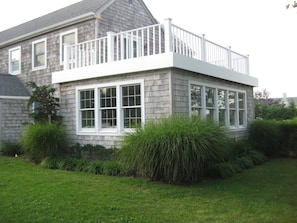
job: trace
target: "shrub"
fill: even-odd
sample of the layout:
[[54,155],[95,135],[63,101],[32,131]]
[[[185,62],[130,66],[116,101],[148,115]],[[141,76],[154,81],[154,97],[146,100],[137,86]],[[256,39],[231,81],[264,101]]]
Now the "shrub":
[[22,142],[24,150],[35,162],[40,162],[44,158],[48,156],[51,157],[61,156],[65,153],[67,144],[66,139],[66,133],[64,128],[61,124],[55,123],[53,124],[45,122],[47,123],[38,123],[31,125],[26,129],[22,138]]
[[120,162],[114,161],[105,161],[103,164],[103,172],[101,172],[105,175],[114,176],[120,176],[122,173],[123,172],[121,167],[119,163]]
[[266,155],[270,157],[276,156],[279,154],[281,147],[282,134],[280,126],[277,121],[271,120],[257,120],[255,121],[249,125],[248,134],[249,135],[248,139],[252,147],[256,150],[262,152]]
[[19,155],[23,154],[23,150],[21,144],[17,143],[7,142],[3,142],[1,146],[1,150],[4,156],[12,156]]
[[93,161],[88,164],[85,170],[86,170],[86,172],[97,174],[102,174],[103,172],[103,161],[96,160],[98,161]]
[[161,180],[168,183],[190,183],[198,181],[202,179],[207,169],[210,165],[214,165],[223,161],[226,156],[226,135],[224,129],[212,122],[194,117],[190,119],[187,117],[170,117],[172,118],[162,120],[158,123],[148,122],[144,129],[139,129],[133,134],[129,135],[125,138],[123,147],[119,152],[119,159],[128,171],[134,172],[152,180]]

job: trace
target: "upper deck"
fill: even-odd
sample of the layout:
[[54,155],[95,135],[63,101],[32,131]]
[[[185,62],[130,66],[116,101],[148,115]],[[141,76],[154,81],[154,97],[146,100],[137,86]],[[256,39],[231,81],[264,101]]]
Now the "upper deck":
[[[257,86],[257,79],[249,76],[249,57],[245,55],[232,51],[230,47],[224,47],[206,39],[204,35],[200,36],[185,30],[173,24],[170,19],[166,19],[164,24],[158,24],[127,31],[116,33],[110,32],[104,37],[72,45],[64,45],[64,57],[63,70],[58,72],[54,72],[52,78],[52,83],[59,83],[71,81],[130,72],[137,72],[146,70],[159,69],[169,67],[175,67],[224,79],[254,86]],[[100,70],[100,74],[94,70]]]

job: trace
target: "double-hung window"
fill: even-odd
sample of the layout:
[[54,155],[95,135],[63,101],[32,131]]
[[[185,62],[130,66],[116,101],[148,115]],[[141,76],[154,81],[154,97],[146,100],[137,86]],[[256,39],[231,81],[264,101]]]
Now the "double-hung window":
[[196,115],[200,116],[200,117],[215,121],[223,125],[228,126],[231,128],[235,128],[246,127],[247,122],[246,99],[246,94],[244,91],[233,89],[224,89],[220,87],[210,86],[207,84],[197,83],[199,84],[190,83],[190,112],[191,116]]
[[137,85],[122,86],[122,105],[124,124],[124,128],[132,128],[141,125],[141,88],[140,84],[135,84]]
[[15,47],[17,48],[10,49],[9,52],[9,73],[14,75],[22,73],[21,72],[21,47]]
[[77,44],[77,29],[74,29],[69,31],[61,33],[60,36],[60,62],[63,63],[64,59],[64,45],[66,44],[70,45]]
[[79,92],[79,105],[80,103],[79,110],[79,117],[81,126],[79,126],[83,129],[94,129],[95,127],[95,104],[94,89],[87,89]]
[[98,134],[118,134],[142,125],[144,122],[144,107],[143,80],[136,80],[134,81],[113,83],[112,85],[106,85],[102,84],[90,87],[81,87],[77,88],[77,134],[83,134],[89,133]]
[[47,64],[47,53],[46,49],[47,47],[47,43],[46,39],[40,39],[42,40],[34,41],[32,44],[32,68],[33,70],[42,69],[46,68]]

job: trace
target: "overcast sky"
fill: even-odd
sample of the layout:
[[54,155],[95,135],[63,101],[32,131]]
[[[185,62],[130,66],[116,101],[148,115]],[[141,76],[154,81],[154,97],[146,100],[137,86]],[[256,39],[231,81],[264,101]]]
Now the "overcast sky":
[[[232,50],[244,54],[250,55],[250,75],[259,78],[259,87],[255,90],[261,90],[265,88],[270,92],[270,97],[282,97],[283,93],[287,93],[288,97],[297,97],[297,30],[296,26],[297,16],[297,9],[286,10],[285,5],[294,0],[257,0],[252,1],[244,0],[185,0],[181,1],[167,0],[144,0],[144,1],[154,16],[159,22],[163,22],[165,18],[171,17],[174,24],[186,29],[197,34],[205,34],[206,38],[223,46],[231,46]],[[49,1],[31,0],[10,0],[1,5],[0,22],[0,31],[12,27],[78,1],[79,0],[53,0]]]

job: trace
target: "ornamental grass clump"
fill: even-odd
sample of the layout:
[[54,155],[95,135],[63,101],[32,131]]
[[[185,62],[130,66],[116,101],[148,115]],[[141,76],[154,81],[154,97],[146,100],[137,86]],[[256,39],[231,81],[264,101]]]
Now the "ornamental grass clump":
[[145,177],[155,181],[163,181],[167,183],[193,183],[202,179],[209,168],[218,163],[223,162],[227,155],[226,145],[227,137],[224,129],[215,123],[195,117],[191,119],[187,117],[169,117],[171,118],[161,120],[159,123],[151,122],[147,123],[143,129],[139,129],[133,134],[129,135],[125,138],[123,146],[118,155],[120,163],[125,166],[129,173],[133,173],[139,176]]
[[47,122],[43,123],[36,123],[28,126],[24,133],[22,137],[22,145],[26,154],[30,156],[33,161],[39,162],[46,157],[55,157],[63,155],[66,151],[67,142],[67,138],[66,132],[62,124],[56,123],[51,123]]

